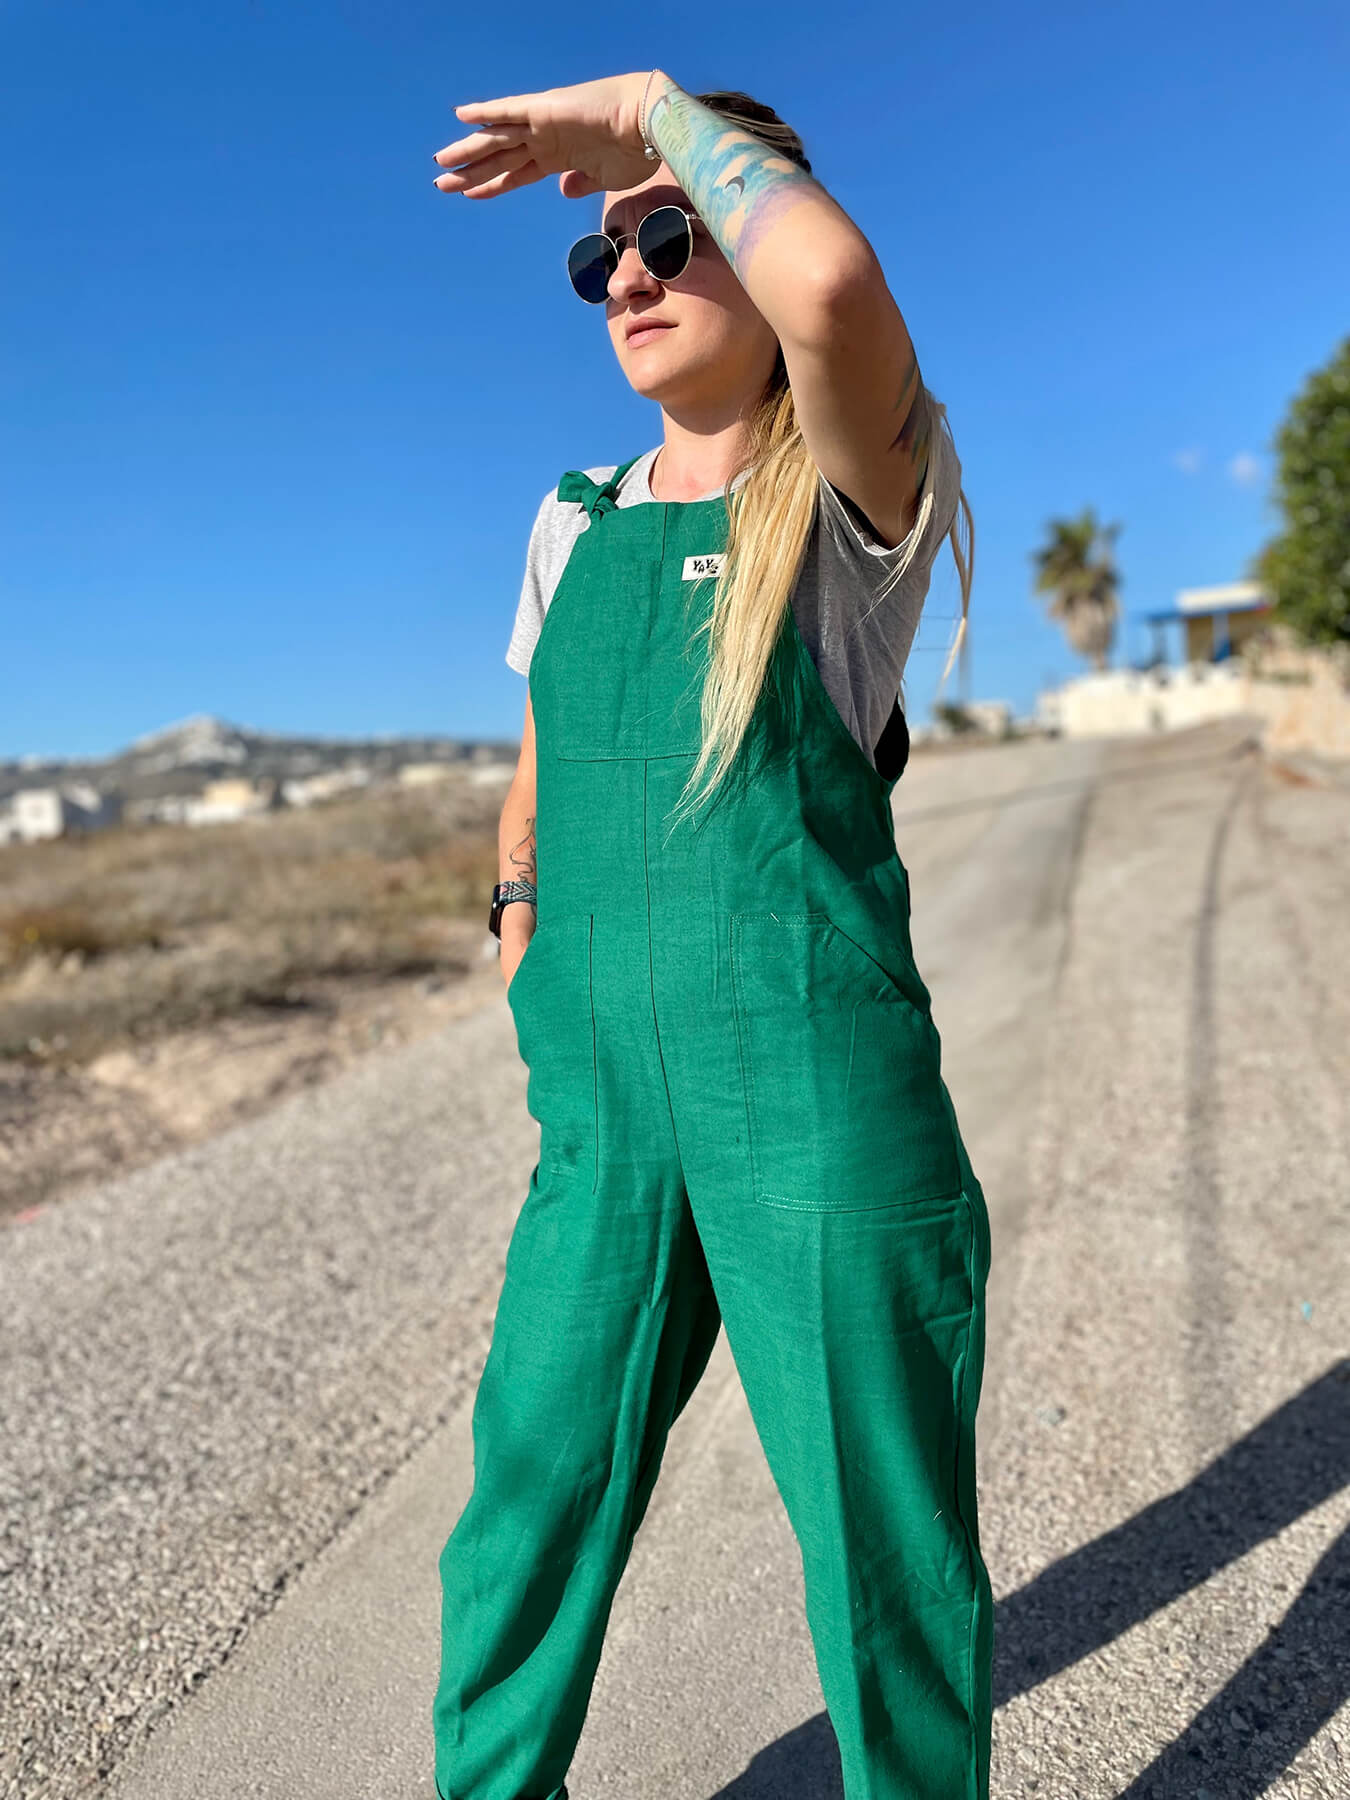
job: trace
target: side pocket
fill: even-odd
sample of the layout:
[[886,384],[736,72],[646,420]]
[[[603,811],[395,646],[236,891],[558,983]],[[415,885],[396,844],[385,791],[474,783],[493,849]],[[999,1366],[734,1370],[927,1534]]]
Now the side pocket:
[[764,1204],[808,1210],[856,1210],[959,1195],[960,1167],[941,1082],[937,1036],[930,1017],[907,997],[896,976],[823,913],[742,912],[732,916],[733,998],[746,1098],[753,1195]]
[[539,923],[506,991],[516,1026],[518,1049],[528,1071],[527,1108],[540,1127],[540,1167],[583,1180],[593,1192],[597,1177],[596,1047],[593,1008],[592,955],[593,914],[573,914]]

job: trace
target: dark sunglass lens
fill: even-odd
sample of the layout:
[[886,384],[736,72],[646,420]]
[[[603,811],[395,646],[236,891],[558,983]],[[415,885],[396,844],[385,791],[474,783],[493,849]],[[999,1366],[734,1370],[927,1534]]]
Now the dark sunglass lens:
[[588,234],[573,244],[568,255],[568,274],[574,289],[581,298],[591,304],[599,304],[607,299],[609,283],[617,267],[617,261],[612,243],[602,234]]
[[692,247],[691,227],[684,213],[678,207],[670,206],[656,209],[642,220],[638,229],[638,248],[642,261],[653,276],[662,281],[674,280],[683,271],[689,260]]

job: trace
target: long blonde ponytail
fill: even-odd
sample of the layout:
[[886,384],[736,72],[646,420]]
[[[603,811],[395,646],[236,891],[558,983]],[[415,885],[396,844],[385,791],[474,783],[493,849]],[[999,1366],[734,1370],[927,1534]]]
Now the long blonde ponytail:
[[[793,590],[810,533],[821,478],[798,425],[785,363],[780,349],[771,377],[747,420],[743,454],[728,476],[725,493],[728,516],[725,552],[704,629],[709,635],[708,668],[701,700],[701,749],[673,815],[677,817],[709,800],[734,763],[756,705]],[[769,108],[742,91],[720,90],[693,96],[811,173],[799,135]],[[939,683],[939,692],[964,641],[973,575],[974,521],[962,490],[956,517],[948,533],[961,584],[962,617]],[[931,491],[922,498],[911,550],[886,585],[900,579],[923,535],[934,505]],[[917,403],[929,405],[933,429],[949,431],[945,408],[925,388]],[[957,541],[962,509],[966,522],[966,548]],[[712,767],[701,793],[692,791]]]

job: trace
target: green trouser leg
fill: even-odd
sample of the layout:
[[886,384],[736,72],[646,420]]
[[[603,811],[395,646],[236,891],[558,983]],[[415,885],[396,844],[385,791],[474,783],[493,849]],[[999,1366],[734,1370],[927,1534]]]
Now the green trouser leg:
[[441,1554],[442,1662],[433,1709],[436,1785],[442,1800],[566,1800],[564,1779],[584,1722],[614,1594],[657,1477],[668,1430],[697,1384],[717,1337],[720,1319],[677,1165],[653,1160],[648,1166],[618,1165],[590,1193],[568,1173],[536,1168],[512,1238],[491,1343],[473,1407],[475,1486]]
[[850,1800],[985,1800],[988,1789],[992,1601],[976,1528],[974,1422],[983,1365],[983,1303],[990,1245],[983,1196],[962,1150],[963,1191],[952,1199],[796,1209],[729,1203],[716,1189],[690,1203],[676,1170],[603,1169],[597,1188],[537,1170],[512,1240],[492,1344],[474,1405],[475,1489],[439,1560],[444,1599],[442,1676],[435,1704],[438,1792],[447,1800],[565,1800],[564,1778],[582,1729],[615,1590],[655,1482],[668,1430],[698,1383],[723,1318],[757,1430],[802,1552],[808,1624]]
[[974,1429],[984,1352],[984,1291],[990,1248],[984,1200],[974,1177],[958,1197],[824,1210],[759,1207],[750,1226],[692,1186],[692,1199],[732,1351],[764,1451],[801,1549],[807,1614],[823,1694],[838,1741],[847,1800],[987,1800],[991,1728],[992,1594],[977,1540]]

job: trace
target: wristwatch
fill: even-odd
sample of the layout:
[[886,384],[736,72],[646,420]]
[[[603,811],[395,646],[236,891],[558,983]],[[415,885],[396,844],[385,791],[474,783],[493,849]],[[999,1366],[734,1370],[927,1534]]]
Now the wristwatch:
[[490,932],[500,940],[501,934],[501,914],[507,904],[517,900],[527,901],[533,905],[537,905],[535,884],[529,881],[512,879],[494,886],[488,924]]

